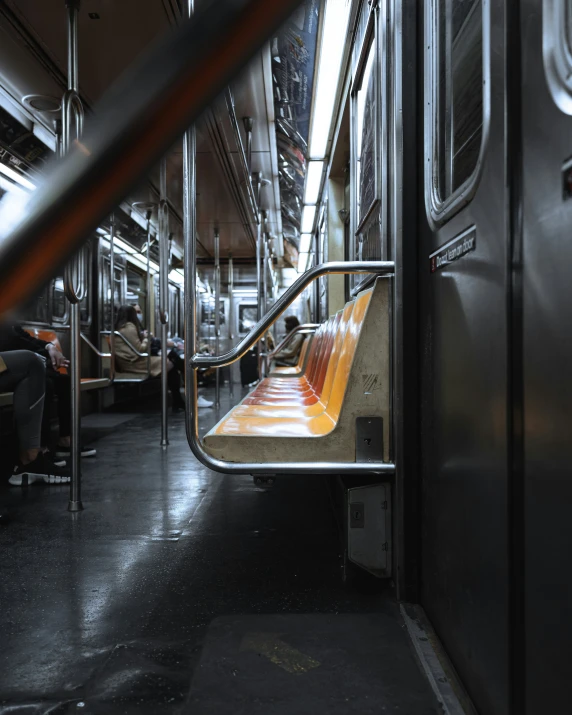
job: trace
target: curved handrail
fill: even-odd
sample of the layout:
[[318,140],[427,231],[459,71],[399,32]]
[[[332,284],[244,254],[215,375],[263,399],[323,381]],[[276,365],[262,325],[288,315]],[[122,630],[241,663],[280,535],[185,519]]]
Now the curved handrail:
[[271,359],[289,343],[296,334],[313,334],[320,326],[320,324],[309,323],[298,326],[289,332],[274,350],[267,354],[267,358]]
[[106,353],[101,351],[95,346],[93,344],[83,333],[80,333],[80,337],[97,356],[103,359],[112,358],[112,352]]
[[313,267],[299,277],[290,287],[275,303],[268,312],[239,343],[226,353],[219,356],[212,356],[194,353],[189,361],[190,365],[195,368],[200,366],[213,367],[221,367],[231,364],[242,357],[264,334],[305,288],[316,279],[324,275],[339,274],[362,274],[392,275],[394,270],[394,263],[389,261],[358,261],[350,262],[336,261],[317,265]]
[[131,350],[135,354],[140,357],[147,358],[150,356],[150,351],[143,353],[137,350],[133,345],[120,331],[114,330],[113,333],[116,336],[120,337],[123,341]]

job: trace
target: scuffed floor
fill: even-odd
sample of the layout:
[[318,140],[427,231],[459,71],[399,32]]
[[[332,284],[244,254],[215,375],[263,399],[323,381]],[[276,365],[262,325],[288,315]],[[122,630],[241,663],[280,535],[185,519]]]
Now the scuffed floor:
[[[430,715],[437,712],[430,691],[414,659],[395,605],[372,578],[344,586],[337,533],[323,477],[282,477],[269,489],[256,487],[251,477],[229,477],[213,473],[195,462],[186,443],[183,415],[171,417],[169,448],[159,447],[159,413],[146,411],[139,416],[97,415],[92,425],[108,433],[97,442],[98,457],[84,461],[83,496],[85,511],[74,516],[67,512],[68,487],[4,488],[0,498],[11,510],[12,521],[0,531],[0,714],[92,713],[159,715],[167,713],[270,715],[399,713]],[[202,433],[216,421],[214,410],[201,410]]]

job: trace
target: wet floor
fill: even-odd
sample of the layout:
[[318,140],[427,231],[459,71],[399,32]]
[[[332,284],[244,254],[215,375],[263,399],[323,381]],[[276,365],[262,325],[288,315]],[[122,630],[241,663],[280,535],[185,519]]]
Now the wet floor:
[[[186,442],[183,415],[171,417],[169,448],[159,447],[159,414],[152,409],[140,413],[94,415],[85,424],[97,436],[97,458],[83,461],[83,512],[74,516],[67,512],[68,487],[4,488],[0,495],[11,511],[11,522],[0,531],[0,713],[36,714],[77,713],[164,713],[282,715],[305,713],[401,713],[427,715],[438,712],[413,654],[390,591],[372,577],[343,584],[338,533],[323,477],[282,477],[270,488],[258,488],[250,476],[232,477],[212,473],[194,460]],[[202,433],[216,421],[215,410],[201,410]]]

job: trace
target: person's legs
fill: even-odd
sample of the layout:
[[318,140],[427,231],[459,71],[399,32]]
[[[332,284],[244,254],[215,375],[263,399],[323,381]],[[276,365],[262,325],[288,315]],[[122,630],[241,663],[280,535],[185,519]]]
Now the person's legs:
[[58,408],[59,435],[58,442],[58,446],[69,446],[71,430],[71,381],[69,375],[60,373],[49,367],[46,372],[47,380],[53,385],[53,390],[57,396]]
[[33,461],[39,455],[41,444],[41,433],[45,396],[45,366],[43,360],[33,352],[27,351],[12,351],[1,354],[8,370],[0,374],[0,391],[12,390],[14,394],[13,401],[14,414],[18,433],[20,452],[20,459],[23,465]]
[[184,408],[184,402],[180,392],[181,383],[180,374],[171,360],[168,358],[167,363],[168,368],[167,379],[168,386],[172,397],[172,406],[174,410]]

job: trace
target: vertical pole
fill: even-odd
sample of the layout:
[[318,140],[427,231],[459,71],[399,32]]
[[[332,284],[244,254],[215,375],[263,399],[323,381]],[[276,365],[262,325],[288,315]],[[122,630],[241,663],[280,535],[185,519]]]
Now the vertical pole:
[[[186,401],[185,417],[187,437],[191,441],[191,435],[198,434],[197,383],[197,372],[191,367],[190,358],[196,353],[197,335],[197,294],[196,245],[196,136],[195,127],[191,126],[184,134],[183,139],[183,227],[184,249],[184,293],[185,309],[184,313],[185,331],[185,379]],[[194,0],[186,0],[185,7],[185,12],[187,19],[192,16],[194,9]]]
[[161,446],[165,447],[169,444],[168,435],[168,404],[167,359],[168,323],[169,319],[168,310],[169,305],[168,300],[169,246],[169,238],[168,223],[169,219],[167,197],[167,166],[166,157],[163,157],[160,166],[160,192],[159,215],[159,304],[161,351]]
[[146,214],[147,222],[146,258],[147,265],[146,286],[146,318],[148,338],[147,359],[147,375],[150,376],[151,372],[150,365],[151,367],[151,309],[152,301],[151,301],[153,285],[151,277],[150,260],[151,228],[151,222],[152,210],[148,209]]
[[[214,288],[215,298],[214,302],[215,318],[214,324],[215,334],[215,354],[220,355],[220,238],[219,231],[215,229],[214,246],[215,259],[214,274]],[[215,398],[215,407],[220,408],[220,368],[216,368]]]
[[[262,311],[264,315],[268,310],[268,266],[269,256],[268,235],[265,230],[264,235],[263,260],[263,292]],[[263,376],[266,377],[268,370],[268,353],[269,351],[266,337],[265,336],[264,344],[265,352],[264,350],[263,371]]]
[[[75,294],[70,302],[70,383],[71,405],[70,461],[71,477],[68,510],[74,512],[81,511],[83,507],[81,496],[81,460],[79,438],[81,426],[81,328],[79,295]],[[68,64],[68,92],[77,93],[79,88],[78,73],[78,37],[77,16],[79,8],[79,0],[66,0],[67,16]],[[81,276],[85,277],[85,271],[81,264],[85,258],[82,250],[72,261],[69,272],[72,280],[71,292],[85,291],[85,283],[81,286]],[[64,155],[69,151],[71,138],[71,115],[65,114],[63,132],[65,137],[62,147]],[[76,128],[79,135],[80,124]]]
[[109,237],[110,251],[110,285],[111,289],[110,304],[110,334],[109,338],[110,344],[111,361],[109,378],[114,379],[115,351],[115,340],[114,336],[115,324],[115,270],[114,251],[115,229],[115,213],[112,213],[110,220],[110,233]]
[[[234,275],[232,254],[229,253],[228,264],[228,286],[229,308],[229,336],[231,347],[233,347],[234,339],[234,305],[233,301],[234,283]],[[229,395],[231,399],[234,398],[234,385],[232,375],[233,371],[233,367],[231,364],[229,372]]]

